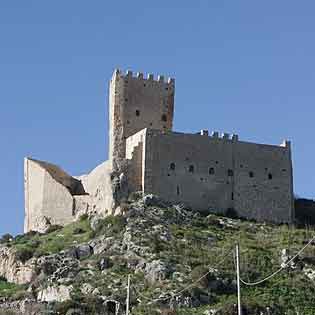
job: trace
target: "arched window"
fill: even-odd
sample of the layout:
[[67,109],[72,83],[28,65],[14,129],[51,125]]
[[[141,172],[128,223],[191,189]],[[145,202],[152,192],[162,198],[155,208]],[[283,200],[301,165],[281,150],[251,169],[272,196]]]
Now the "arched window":
[[215,173],[215,171],[213,167],[210,167],[209,170],[209,175],[214,175]]

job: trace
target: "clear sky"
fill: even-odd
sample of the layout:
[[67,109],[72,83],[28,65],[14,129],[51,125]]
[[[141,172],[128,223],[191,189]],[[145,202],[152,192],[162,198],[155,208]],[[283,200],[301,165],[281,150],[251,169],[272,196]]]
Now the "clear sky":
[[275,144],[280,144],[284,138],[292,140],[293,146],[295,192],[300,196],[313,198],[315,194],[314,148],[315,128],[315,2],[311,0],[298,1],[284,0],[247,1],[243,0],[146,1],[66,0],[44,1],[40,0],[0,1],[0,209],[1,213],[0,234],[7,232],[15,234],[22,232],[24,212],[23,177],[23,157],[27,156],[50,161],[59,165],[72,174],[77,175],[88,171],[107,158],[108,116],[107,112],[108,82],[115,67],[176,77],[175,129],[179,131],[195,132],[201,129],[215,130],[239,134],[240,139]]

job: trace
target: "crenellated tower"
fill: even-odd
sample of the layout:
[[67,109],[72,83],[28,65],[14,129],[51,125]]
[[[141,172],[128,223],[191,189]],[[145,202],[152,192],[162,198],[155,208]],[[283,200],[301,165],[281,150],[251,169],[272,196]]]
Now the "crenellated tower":
[[165,131],[171,131],[173,123],[175,84],[175,80],[170,78],[166,82],[163,76],[159,76],[156,80],[151,73],[146,78],[142,73],[138,73],[135,77],[132,72],[127,70],[126,75],[119,70],[115,70],[110,82],[109,101],[109,158],[113,164],[113,169],[117,168],[117,163],[125,158],[126,144],[126,139],[130,136],[145,128],[150,128]]

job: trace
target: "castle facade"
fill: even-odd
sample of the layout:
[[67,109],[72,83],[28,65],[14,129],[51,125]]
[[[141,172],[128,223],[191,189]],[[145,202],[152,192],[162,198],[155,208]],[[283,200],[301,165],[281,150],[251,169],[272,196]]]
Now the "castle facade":
[[181,133],[172,131],[174,113],[175,79],[164,80],[161,75],[155,80],[152,74],[145,78],[141,72],[134,76],[130,70],[125,74],[116,69],[110,82],[109,101],[109,159],[87,175],[72,177],[53,164],[32,159],[25,159],[25,231],[34,230],[43,231],[47,224],[65,224],[74,220],[83,213],[97,213],[112,214],[119,213],[119,204],[132,192],[152,193],[167,201],[184,204],[198,211],[222,213],[233,212],[241,217],[262,221],[281,223],[291,222],[294,214],[293,179],[292,170],[291,146],[289,141],[285,141],[280,145],[259,144],[241,141],[237,135],[210,133],[206,129],[194,134]]

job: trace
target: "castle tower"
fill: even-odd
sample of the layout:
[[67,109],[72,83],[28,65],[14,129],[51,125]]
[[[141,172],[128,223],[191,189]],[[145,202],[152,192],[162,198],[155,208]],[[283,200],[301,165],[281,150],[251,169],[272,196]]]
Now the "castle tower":
[[138,73],[135,77],[130,70],[125,75],[119,70],[115,70],[110,83],[109,100],[109,159],[112,161],[113,169],[117,169],[117,163],[125,158],[125,153],[126,149],[125,144],[127,138],[132,135],[145,128],[149,128],[167,131],[171,131],[173,123],[174,103],[175,83],[174,79],[169,79],[166,83],[163,76],[159,76],[156,81],[151,73],[145,79],[142,73]]

